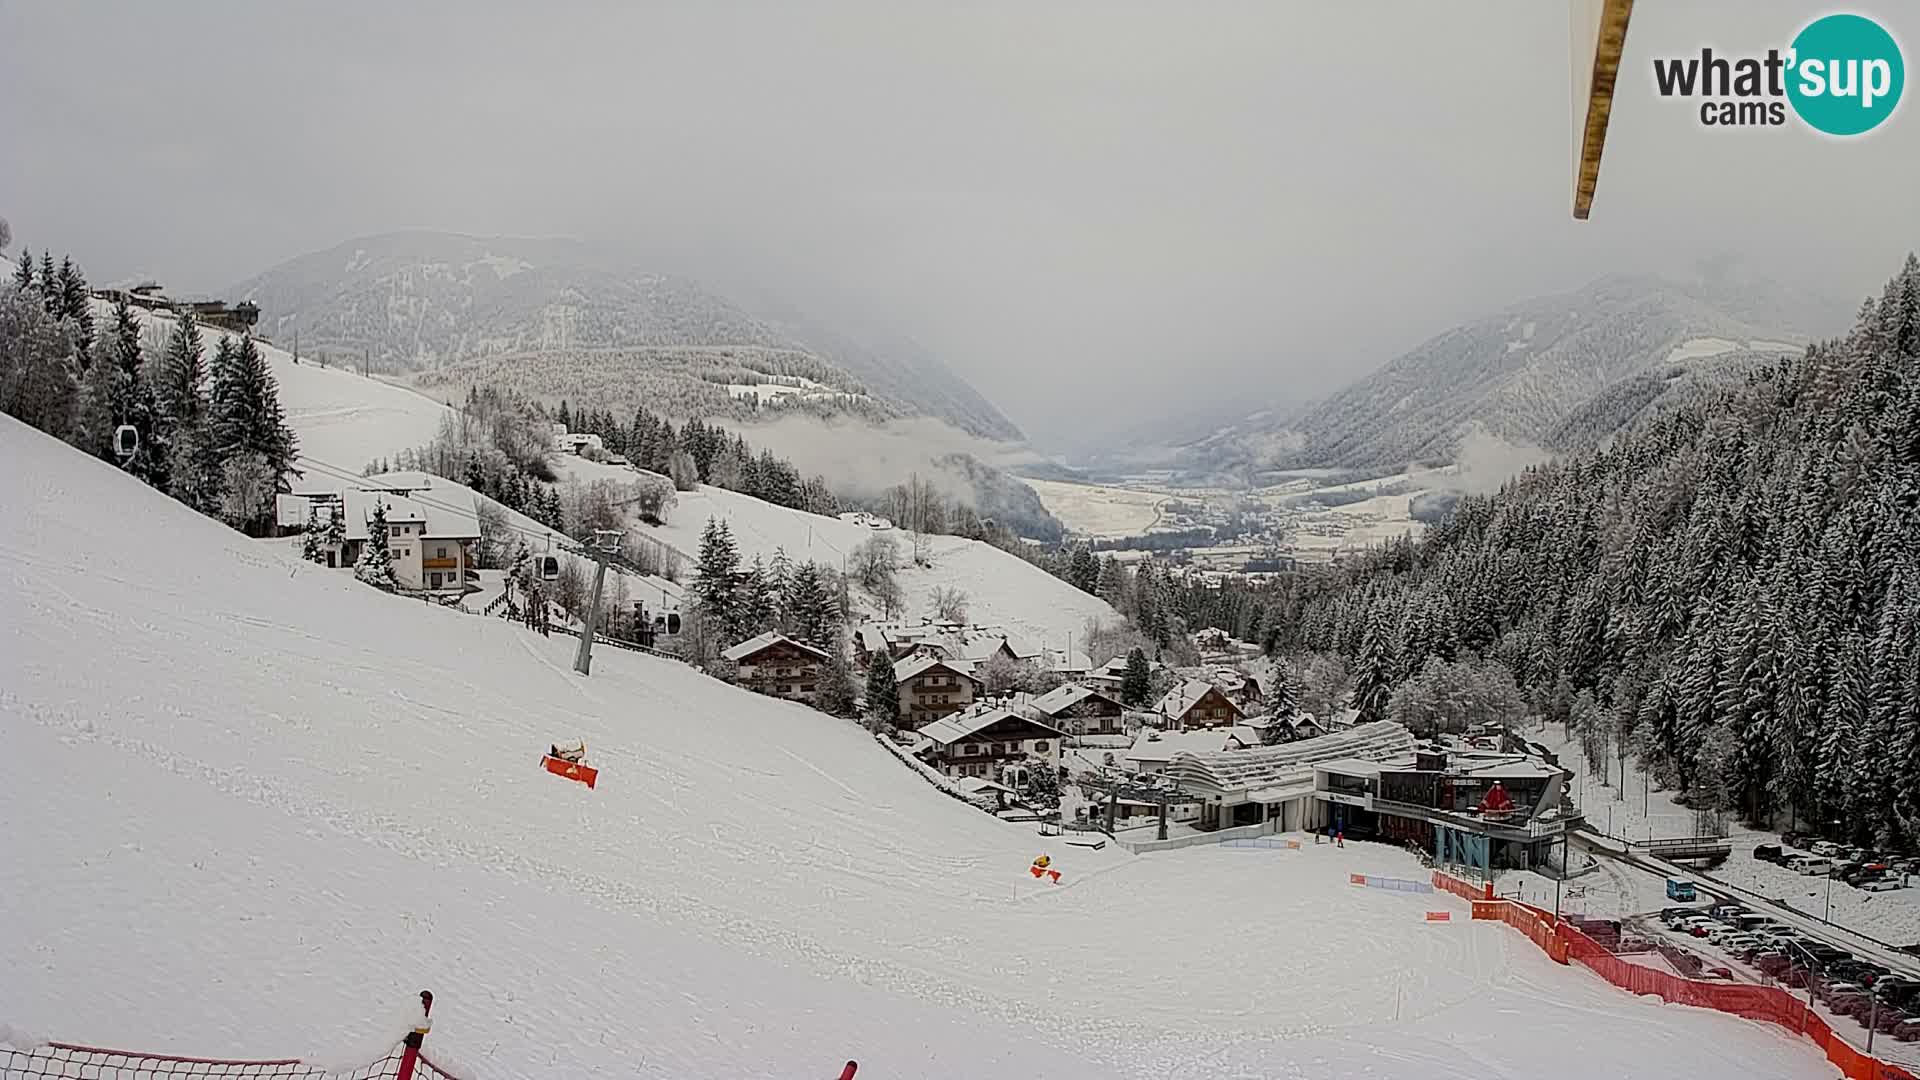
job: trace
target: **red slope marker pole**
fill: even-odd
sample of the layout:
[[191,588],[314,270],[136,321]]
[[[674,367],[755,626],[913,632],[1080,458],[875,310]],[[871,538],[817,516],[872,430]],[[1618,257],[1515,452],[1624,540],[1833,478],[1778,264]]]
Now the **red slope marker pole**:
[[840,1076],[839,1080],[853,1080],[858,1067],[857,1062],[849,1060],[846,1064]]
[[422,990],[420,995],[423,1011],[422,1017],[404,1039],[402,1055],[396,1073],[396,1080],[412,1080],[425,1036],[430,1031],[431,1025],[430,1013],[433,1000],[432,992]]

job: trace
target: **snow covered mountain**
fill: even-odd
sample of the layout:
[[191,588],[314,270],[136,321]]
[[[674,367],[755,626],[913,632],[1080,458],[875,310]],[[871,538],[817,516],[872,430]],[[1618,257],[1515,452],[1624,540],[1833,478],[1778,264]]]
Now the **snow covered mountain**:
[[[570,240],[467,236],[407,230],[361,238],[290,260],[236,285],[229,292],[261,306],[261,332],[286,343],[297,333],[303,352],[331,351],[358,358],[364,350],[377,370],[428,369],[475,358],[510,357],[515,364],[544,366],[545,396],[590,399],[591,372],[576,388],[567,378],[576,365],[539,359],[550,352],[589,360],[596,351],[627,360],[650,358],[666,366],[702,365],[718,350],[737,350],[736,364],[771,355],[788,370],[835,389],[861,391],[890,404],[879,414],[917,413],[941,419],[972,435],[1016,440],[1020,433],[994,407],[934,357],[890,340],[864,345],[786,310],[777,321],[757,316],[691,279],[637,269],[619,258]],[[726,415],[726,398],[703,401],[704,411],[671,407],[677,391],[693,396],[703,375],[695,371],[690,379],[655,379],[650,407],[676,415]]]
[[1682,284],[1650,277],[1615,276],[1570,293],[1536,299],[1442,333],[1332,396],[1304,409],[1258,413],[1187,446],[1180,456],[1188,466],[1233,469],[1246,467],[1379,469],[1451,461],[1466,433],[1478,430],[1507,442],[1538,445],[1576,408],[1635,375],[1712,356],[1719,365],[1736,355],[1775,356],[1796,351],[1825,326],[1807,298],[1752,282],[1721,286]]
[[[940,796],[853,724],[729,687],[672,662],[607,649],[586,680],[567,670],[571,642],[377,592],[239,535],[11,418],[0,418],[0,602],[9,614],[0,637],[0,972],[0,1039],[31,1041],[24,1033],[183,1055],[286,1056],[346,1065],[385,1054],[419,988],[437,993],[429,1053],[469,1080],[539,1076],[825,1076],[853,1057],[863,1077],[1419,1076],[1450,1080],[1566,1074],[1566,1047],[1579,1045],[1584,1075],[1819,1078],[1832,1073],[1810,1043],[1733,1017],[1622,995],[1493,923],[1426,924],[1418,899],[1347,886],[1348,872],[1415,872],[1404,852],[1362,845],[1254,853],[1198,848],[1145,857],[1067,848]],[[540,771],[539,752],[562,739],[584,739],[601,780],[593,792]],[[1042,849],[1066,875],[1055,887],[1023,873]]]

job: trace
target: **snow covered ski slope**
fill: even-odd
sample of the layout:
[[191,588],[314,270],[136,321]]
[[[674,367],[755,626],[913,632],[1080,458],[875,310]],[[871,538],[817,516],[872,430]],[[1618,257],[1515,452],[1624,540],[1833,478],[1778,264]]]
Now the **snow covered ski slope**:
[[[0,417],[0,602],[6,613],[0,658],[0,1029],[161,1052],[365,1061],[386,1052],[419,988],[436,992],[431,1054],[471,1077],[812,1077],[857,1057],[866,1077],[1416,1077],[1442,1079],[1653,1076],[1815,1080],[1832,1074],[1809,1047],[1755,1023],[1628,998],[1495,924],[1425,924],[1422,908],[1454,901],[1348,887],[1346,873],[1410,873],[1405,856],[1363,845],[1258,852],[1198,848],[1145,857],[1065,848],[940,796],[851,724],[727,687],[674,663],[608,649],[585,680],[567,670],[572,642],[378,593],[231,533],[64,446]],[[542,749],[583,738],[601,777],[594,792],[539,769]],[[1051,852],[1064,883],[1042,886],[1024,872],[1037,853]]]

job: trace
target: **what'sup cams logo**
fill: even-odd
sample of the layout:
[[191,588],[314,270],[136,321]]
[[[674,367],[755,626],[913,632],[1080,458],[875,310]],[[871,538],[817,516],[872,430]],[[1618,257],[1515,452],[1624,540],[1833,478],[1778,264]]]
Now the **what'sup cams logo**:
[[1769,49],[1765,56],[1726,57],[1704,47],[1698,56],[1653,60],[1655,87],[1663,98],[1699,99],[1698,116],[1703,127],[1776,127],[1786,125],[1789,106],[1804,124],[1825,135],[1845,137],[1864,134],[1882,125],[1898,107],[1904,85],[1904,63],[1898,44],[1888,31],[1872,19],[1852,14],[1834,14],[1817,19],[1800,30],[1786,50]]

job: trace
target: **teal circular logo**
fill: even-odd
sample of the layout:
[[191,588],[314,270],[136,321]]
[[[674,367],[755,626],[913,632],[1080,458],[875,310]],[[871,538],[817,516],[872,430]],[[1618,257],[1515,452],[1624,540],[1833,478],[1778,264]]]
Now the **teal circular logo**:
[[1795,111],[1806,124],[1828,135],[1853,136],[1872,130],[1894,113],[1904,86],[1904,65],[1897,42],[1879,23],[1859,15],[1837,14],[1819,18],[1802,29],[1792,42],[1787,94]]

